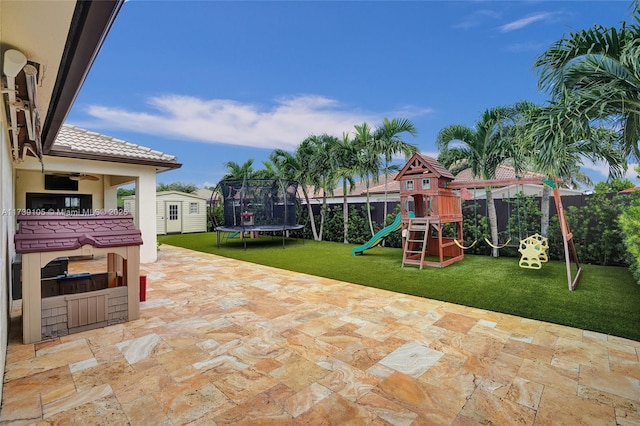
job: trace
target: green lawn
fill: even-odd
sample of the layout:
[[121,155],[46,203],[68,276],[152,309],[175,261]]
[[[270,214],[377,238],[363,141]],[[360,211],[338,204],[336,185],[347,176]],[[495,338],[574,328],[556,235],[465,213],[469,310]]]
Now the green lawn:
[[421,270],[414,266],[401,267],[402,251],[398,249],[377,247],[355,257],[350,255],[353,245],[327,242],[288,240],[283,250],[281,238],[262,237],[256,240],[247,240],[247,249],[243,250],[241,241],[237,238],[223,242],[218,249],[215,233],[160,236],[160,242],[241,260],[429,298],[601,332],[640,341],[640,289],[626,268],[583,265],[582,279],[574,292],[568,291],[565,262],[549,262],[540,270],[518,268],[518,258],[496,258],[469,255],[462,261],[445,268],[425,268]]

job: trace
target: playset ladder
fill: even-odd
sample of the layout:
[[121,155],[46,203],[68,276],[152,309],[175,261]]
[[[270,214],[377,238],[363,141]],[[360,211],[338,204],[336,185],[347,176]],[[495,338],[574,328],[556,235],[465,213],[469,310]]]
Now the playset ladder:
[[407,229],[407,234],[404,242],[402,268],[407,264],[419,265],[420,269],[422,269],[425,256],[427,249],[427,243],[429,232],[429,218],[423,218],[409,218]]

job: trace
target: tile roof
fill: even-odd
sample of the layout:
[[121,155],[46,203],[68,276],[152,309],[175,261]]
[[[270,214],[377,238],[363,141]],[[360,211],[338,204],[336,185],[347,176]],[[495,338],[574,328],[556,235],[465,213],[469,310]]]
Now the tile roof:
[[[513,167],[502,165],[497,167],[495,179],[498,180],[506,180],[515,179],[516,177],[515,169]],[[455,176],[454,182],[473,182],[483,180],[479,178],[474,178],[470,168],[469,168],[462,171]],[[532,172],[525,172],[517,178],[541,178],[546,176],[541,174]]]
[[[516,176],[514,167],[500,165],[496,172],[496,180],[506,180],[515,179]],[[454,182],[474,182],[482,180],[472,176],[471,169],[466,169],[455,176]],[[380,175],[378,184],[371,183],[369,190],[369,194],[380,194],[384,193],[384,175]],[[390,174],[388,178],[388,193],[399,193],[400,189],[399,181],[394,180],[397,174]],[[347,194],[353,196],[366,195],[366,190],[364,182],[356,182],[355,189]],[[519,178],[539,178],[544,177],[544,175],[532,172],[524,172]],[[342,197],[342,185],[334,189],[334,197]],[[442,176],[450,175],[447,169],[441,170],[439,167],[438,172]],[[426,161],[431,158],[421,155],[422,159]]]
[[640,191],[640,187],[634,187],[630,188],[620,191],[620,193],[629,193],[637,191]]
[[137,164],[153,164],[162,165],[169,168],[177,168],[181,166],[175,156],[163,153],[152,149],[98,133],[76,127],[72,125],[64,124],[61,128],[49,155],[102,160],[108,161],[113,160]]
[[[384,193],[384,174],[378,176],[378,183],[370,182],[369,191],[370,194],[377,193]],[[362,195],[366,195],[366,185],[364,181],[357,181],[353,190],[348,192],[347,195],[353,196]],[[389,193],[399,192],[399,182],[394,180],[397,173],[388,174],[387,183]],[[334,197],[342,197],[343,193],[341,184],[334,189]]]

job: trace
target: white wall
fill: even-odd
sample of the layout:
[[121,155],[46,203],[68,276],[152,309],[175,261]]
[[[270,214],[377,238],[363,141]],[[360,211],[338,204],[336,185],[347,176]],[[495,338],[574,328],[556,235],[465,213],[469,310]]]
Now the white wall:
[[156,182],[156,172],[154,168],[147,168],[142,170],[136,182],[135,188],[136,200],[136,207],[134,216],[136,224],[142,233],[143,244],[140,254],[140,260],[142,263],[153,262],[157,261],[157,238],[155,226]]
[[[70,191],[58,190],[45,190],[44,181],[44,175],[41,171],[23,170],[17,170],[16,175],[16,199],[15,201],[17,209],[26,209],[26,193],[37,193],[66,194],[71,193]],[[101,211],[106,210],[104,199],[104,177],[100,175],[96,175],[99,179],[98,181],[82,180],[78,181],[78,191],[73,191],[72,194],[83,195],[92,195],[92,209]]]
[[[58,171],[84,173],[92,174],[99,177],[98,181],[80,180],[78,194],[93,194],[93,210],[115,211],[117,200],[117,187],[128,182],[135,183],[137,196],[141,201],[137,204],[143,207],[136,210],[134,217],[136,226],[141,230],[143,243],[140,249],[140,259],[141,263],[155,262],[157,258],[157,239],[154,219],[155,215],[156,167],[131,164],[45,156],[45,172],[53,172]],[[26,201],[25,192],[66,192],[64,191],[45,191],[40,162],[33,158],[29,158],[18,166],[16,188],[16,202],[19,208],[24,208]]]
[[0,210],[1,214],[0,219],[0,401],[2,397],[2,387],[6,358],[6,353],[8,337],[8,327],[11,308],[11,268],[15,255],[15,250],[12,237],[15,233],[14,203],[14,174],[10,150],[9,135],[7,127],[4,102],[1,103],[0,111]]
[[[174,193],[160,194],[156,197],[156,217],[157,221],[156,230],[159,235],[166,234],[166,218],[165,214],[166,210],[166,204],[172,202],[181,203],[181,209],[182,233],[206,232],[207,228],[207,219],[206,200],[185,194]],[[198,203],[198,213],[191,214],[190,210],[190,203]]]

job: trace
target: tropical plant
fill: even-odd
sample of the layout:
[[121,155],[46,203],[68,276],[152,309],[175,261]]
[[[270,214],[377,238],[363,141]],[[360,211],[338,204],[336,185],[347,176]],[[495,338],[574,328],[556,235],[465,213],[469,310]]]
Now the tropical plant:
[[382,125],[377,128],[374,133],[374,142],[375,152],[382,157],[384,164],[384,217],[387,217],[388,201],[388,181],[391,163],[394,155],[403,154],[407,158],[417,152],[417,146],[403,141],[399,135],[406,133],[412,136],[417,136],[417,131],[415,126],[410,120],[406,119],[394,118],[391,120],[384,118]]
[[355,125],[355,139],[357,146],[357,172],[360,178],[365,182],[366,200],[366,206],[369,228],[372,236],[375,234],[371,212],[370,195],[369,191],[371,183],[378,183],[381,163],[380,158],[375,149],[375,141],[373,137],[371,127],[365,122],[361,125]]
[[253,177],[254,173],[253,167],[254,159],[248,159],[244,164],[239,164],[233,161],[224,162],[224,166],[227,170],[227,172],[224,176],[222,180],[244,180],[249,179]]
[[622,153],[624,158],[633,153],[636,158],[640,158],[638,143],[640,139],[640,1],[636,0],[632,3],[632,25],[622,24],[621,28],[608,28],[601,25],[571,33],[556,42],[536,60],[535,65],[539,71],[539,87],[550,92],[557,115],[558,126],[563,134],[570,134],[576,130],[582,132],[582,139],[589,139],[590,126],[595,122],[609,123],[611,128],[619,129]]
[[332,147],[338,143],[338,137],[323,134],[321,135],[311,135],[301,142],[301,148],[305,153],[305,157],[309,162],[304,166],[308,167],[309,177],[309,182],[313,187],[315,195],[322,192],[322,204],[320,214],[320,219],[318,239],[322,241],[325,221],[328,210],[327,207],[327,196],[333,194],[333,190],[335,186],[335,177],[332,159],[331,157]]
[[197,185],[190,183],[176,182],[167,184],[163,183],[158,183],[156,190],[157,192],[172,191],[177,191],[187,193],[195,193],[198,189]]
[[633,196],[629,207],[619,216],[619,223],[623,233],[624,239],[624,243],[629,254],[628,259],[630,269],[633,274],[636,281],[640,284],[640,197],[636,196]]
[[303,142],[299,144],[294,155],[287,151],[280,149],[274,150],[270,155],[270,159],[281,177],[292,180],[297,181],[301,187],[307,208],[307,212],[314,240],[319,241],[313,209],[309,198],[308,187],[311,181],[311,170],[309,166],[311,159],[311,152],[309,149],[308,144]]
[[[559,124],[565,121],[562,117],[570,113],[558,106],[541,107],[525,100],[513,106],[509,115],[514,124],[502,128],[502,137],[509,142],[505,146],[510,147],[513,162],[517,176],[529,171],[536,171],[544,175],[557,177],[560,187],[575,188],[592,185],[590,177],[581,171],[580,167],[585,159],[592,161],[606,161],[609,165],[611,175],[620,174],[625,166],[617,142],[617,134],[611,130],[603,127],[596,127],[586,131],[587,124],[582,122],[575,123],[567,128]],[[542,200],[541,235],[548,235],[550,198],[551,190],[546,184],[543,188]]]
[[[446,127],[440,131],[437,137],[437,145],[441,152],[438,159],[446,168],[453,166],[459,167],[463,165],[470,169],[474,177],[487,180],[495,179],[496,171],[499,166],[514,155],[513,145],[510,138],[506,136],[511,129],[507,130],[508,127],[513,125],[514,108],[499,107],[486,110],[473,128],[462,125],[453,125]],[[491,187],[485,187],[491,239],[494,246],[492,253],[493,257],[498,257],[498,233],[496,212]]]
[[267,161],[263,161],[264,168],[257,170],[252,174],[252,178],[257,179],[272,179],[280,177],[280,172],[277,167],[273,162]]
[[605,182],[601,182],[597,183],[594,187],[594,193],[601,193],[618,192],[635,187],[634,183],[630,179],[615,178],[609,180]]
[[331,158],[333,171],[335,178],[342,181],[343,209],[343,242],[348,244],[349,220],[348,193],[352,191],[355,185],[354,177],[358,171],[357,164],[357,146],[355,141],[351,139],[348,133],[344,133],[342,139],[338,139],[331,147]]

